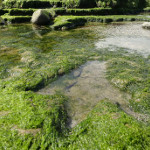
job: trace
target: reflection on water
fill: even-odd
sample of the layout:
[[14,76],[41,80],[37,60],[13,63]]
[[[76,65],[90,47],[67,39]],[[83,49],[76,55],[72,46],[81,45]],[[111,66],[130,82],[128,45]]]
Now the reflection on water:
[[92,62],[88,62],[84,65],[81,66],[81,67],[67,75],[65,75],[46,87],[41,90],[37,93],[50,95],[55,93],[55,91],[60,91],[64,94],[68,96],[69,96],[68,108],[68,112],[72,120],[70,126],[71,127],[73,127],[78,123],[83,120],[92,108],[101,100],[107,98],[114,102],[118,102],[123,108],[127,108],[127,99],[129,99],[129,95],[126,94],[121,92],[117,89],[112,86],[105,77],[106,66],[106,62],[93,61]]
[[143,29],[142,27],[142,23],[128,23],[126,24],[119,25],[117,24],[111,25],[107,25],[107,29],[106,27],[103,31],[98,29],[100,28],[100,27],[96,29],[97,35],[101,35],[101,34],[105,35],[105,38],[103,39],[100,38],[95,44],[97,48],[98,49],[107,48],[112,51],[112,50],[116,50],[116,47],[120,47],[125,48],[128,52],[132,53],[136,52],[145,56],[146,56],[150,55],[150,30]]

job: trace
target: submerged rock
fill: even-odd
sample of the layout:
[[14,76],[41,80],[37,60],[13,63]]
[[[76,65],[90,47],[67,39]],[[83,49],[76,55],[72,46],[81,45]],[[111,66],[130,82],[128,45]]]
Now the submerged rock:
[[40,10],[35,11],[32,16],[31,22],[34,24],[41,25],[46,25],[50,24],[51,20],[52,22],[52,18],[50,14],[50,12],[49,14],[46,10],[38,9]]
[[150,29],[150,22],[144,22],[142,25],[142,27],[146,29]]

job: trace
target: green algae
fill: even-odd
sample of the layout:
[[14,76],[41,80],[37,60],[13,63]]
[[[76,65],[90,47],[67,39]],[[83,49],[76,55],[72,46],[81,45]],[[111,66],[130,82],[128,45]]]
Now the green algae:
[[118,59],[114,59],[109,63],[108,72],[108,76],[112,83],[114,84],[122,90],[126,91],[132,94],[132,97],[130,101],[132,107],[137,111],[150,114],[149,95],[149,88],[150,90],[149,82],[150,78],[149,76],[150,72],[150,68],[149,59],[145,58],[141,58],[140,56],[131,56],[129,57],[125,57]]
[[13,66],[18,65],[18,63],[20,59],[20,55],[18,53],[18,49],[8,48],[9,47],[4,47],[0,49],[0,59],[1,57],[0,64],[0,76],[1,80],[3,78],[9,77],[7,76],[11,73],[7,70],[9,69]]
[[145,16],[146,17],[134,15],[114,15],[108,16],[108,15],[106,16],[59,16],[55,18],[54,23],[52,26],[55,30],[62,29],[67,29],[74,28],[78,26],[82,26],[87,22],[95,22],[108,23],[112,22],[129,21],[149,21],[149,18]]
[[122,111],[114,104],[107,100],[103,100],[95,107],[84,121],[73,129],[69,137],[67,142],[63,145],[67,145],[64,149],[95,149],[144,149],[148,150],[149,148],[149,138],[150,132],[149,127],[143,126],[137,122],[137,121],[130,117]]
[[0,121],[1,127],[0,131],[1,133],[1,142],[0,147],[3,149],[7,148],[7,149],[11,148],[12,149],[29,149],[32,147],[33,149],[37,149],[39,147],[45,149],[50,145],[54,144],[55,143],[56,145],[58,138],[64,137],[63,136],[67,130],[66,127],[66,123],[67,119],[66,115],[64,102],[66,101],[66,98],[60,95],[55,95],[50,97],[48,96],[44,96],[35,94],[32,92],[17,92],[11,91],[7,92],[3,91],[0,98],[1,104],[1,110],[6,111],[10,110],[8,111],[10,112],[6,115],[0,116],[1,118],[1,123]]
[[[35,90],[45,85],[50,81],[56,79],[59,74],[61,75],[75,68],[81,64],[86,61],[87,58],[91,55],[93,55],[93,53],[89,54],[88,50],[82,49],[81,45],[78,44],[78,38],[82,33],[77,32],[74,37],[74,38],[69,34],[66,32],[62,32],[60,36],[58,37],[56,32],[51,33],[49,29],[44,29],[43,32],[48,31],[50,32],[46,37],[46,35],[42,35],[42,31],[39,39],[39,36],[35,31],[34,29],[33,32],[31,26],[25,26],[25,28],[21,28],[17,25],[12,28],[11,27],[11,32],[7,31],[11,35],[15,33],[15,38],[19,40],[20,41],[12,41],[11,39],[7,41],[7,46],[12,46],[12,42],[18,42],[18,44],[13,44],[13,45],[15,49],[19,49],[17,52],[19,53],[20,59],[18,63],[19,63],[16,69],[14,69],[12,65],[12,67],[7,69],[14,75],[1,82],[1,87],[4,87],[9,89],[24,90]],[[71,41],[64,41],[65,43],[62,48],[62,45],[57,45],[59,46],[55,47],[56,43],[57,43],[65,37],[67,38]],[[10,58],[9,60],[10,55],[8,55],[5,63],[10,63]],[[4,39],[0,42],[5,42],[5,35]],[[30,39],[24,40],[22,40],[28,37]],[[17,55],[15,55],[14,59],[17,59]],[[50,40],[49,36],[53,36],[50,38],[53,40]],[[34,48],[30,48],[34,44]],[[19,74],[18,75],[17,70],[19,70]],[[30,30],[27,33],[26,30]],[[73,45],[72,42],[76,42]],[[84,43],[83,41],[84,45],[86,45],[85,41]],[[76,46],[76,49],[74,49],[74,46]],[[71,36],[73,38],[70,40]],[[30,41],[34,38],[34,40]],[[7,64],[6,67],[8,67]],[[6,37],[8,36],[7,34]],[[77,48],[79,47],[80,49]]]
[[[118,48],[118,51],[109,51],[108,49],[98,50],[94,48],[93,42],[97,40],[94,33],[80,29],[60,32],[56,31],[52,32],[48,29],[44,28],[35,32],[30,25],[21,26],[15,25],[0,31],[4,35],[0,42],[3,46],[6,44],[16,50],[12,60],[13,60],[12,66],[8,67],[7,64],[11,60],[8,52],[8,59],[5,58],[6,62],[2,61],[10,73],[11,70],[12,74],[5,75],[0,81],[0,93],[1,127],[1,145],[2,149],[83,149],[109,149],[149,149],[149,141],[150,131],[149,127],[129,116],[114,104],[107,101],[100,102],[94,110],[89,115],[87,119],[69,132],[67,128],[67,117],[65,103],[70,100],[61,94],[57,93],[56,95],[49,96],[45,96],[34,93],[32,90],[36,90],[41,88],[59,77],[59,76],[69,72],[90,59],[108,60],[108,77],[113,84],[114,79],[118,78],[122,80],[128,79],[127,83],[123,83],[123,87],[117,86],[121,89],[132,94],[131,105],[136,111],[149,114],[149,57],[145,58],[143,56],[127,53],[124,49]],[[15,40],[10,39],[12,35],[15,35]],[[47,43],[47,46],[43,48],[44,43]],[[8,41],[5,43],[7,37],[8,35]]]
[[[23,26],[16,25],[5,28],[0,32],[4,34],[0,44],[4,45],[11,46],[16,50],[16,53],[13,52],[14,56],[14,61],[10,67],[6,64],[11,62],[10,60],[11,54],[7,52],[7,60],[6,58],[0,63],[6,65],[8,71],[12,74],[8,74],[0,80],[0,95],[1,125],[1,143],[0,147],[3,149],[7,148],[16,149],[39,149],[37,148],[45,149],[49,147],[55,148],[59,145],[58,141],[62,141],[63,136],[67,131],[67,116],[65,107],[65,103],[67,98],[59,94],[51,96],[46,96],[40,95],[28,90],[36,90],[49,83],[56,79],[58,76],[68,72],[86,61],[88,57],[93,55],[93,53],[90,53],[78,44],[79,38],[82,34],[82,32],[74,32],[74,37],[72,37],[72,32],[61,32],[59,37],[57,32],[46,32],[38,30],[41,37],[37,36],[37,34],[30,25]],[[50,43],[44,48],[48,48],[45,52],[43,45],[46,41]],[[59,45],[59,41],[63,41],[64,45]],[[5,44],[6,37],[9,37],[9,40]],[[31,49],[31,45],[34,43],[35,47]],[[12,36],[13,37],[19,40],[12,40]],[[50,41],[49,38],[50,37],[55,40]],[[86,42],[81,42],[87,45],[85,38],[84,41]],[[79,46],[74,49],[75,44]],[[19,60],[17,59],[17,55],[19,55]],[[28,41],[23,39],[28,38]],[[44,28],[43,30],[49,31]],[[44,42],[42,45],[42,41]]]

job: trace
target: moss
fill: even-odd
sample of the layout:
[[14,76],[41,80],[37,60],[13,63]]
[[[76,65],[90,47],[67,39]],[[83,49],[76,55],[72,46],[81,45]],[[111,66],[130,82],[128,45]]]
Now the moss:
[[65,28],[64,29],[76,28],[74,27],[79,26],[86,24],[84,23],[86,23],[86,19],[82,18],[83,17],[79,17],[71,16],[72,17],[62,16],[64,17],[59,17],[55,18],[54,23],[54,25],[52,25],[52,29],[53,28],[56,30]]
[[10,9],[9,14],[9,15],[14,16],[32,16],[32,15],[35,10],[36,9]]
[[31,16],[12,16],[8,15],[4,14],[6,15],[0,16],[4,19],[5,19],[10,23],[21,23],[30,22],[31,18]]
[[56,17],[54,21],[54,25],[52,25],[52,28],[56,29],[55,30],[64,28],[65,29],[75,28],[76,26],[80,26],[85,24],[87,22],[101,22],[106,23],[122,21],[146,21],[150,20],[149,18],[141,16],[131,15],[114,15],[110,16],[60,16]]

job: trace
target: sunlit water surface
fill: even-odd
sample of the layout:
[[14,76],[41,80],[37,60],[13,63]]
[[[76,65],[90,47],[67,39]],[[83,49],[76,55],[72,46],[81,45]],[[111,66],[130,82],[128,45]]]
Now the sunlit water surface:
[[104,34],[105,38],[101,38],[96,42],[95,43],[95,47],[96,45],[97,49],[106,48],[110,49],[111,51],[115,51],[116,49],[116,47],[120,47],[124,48],[130,53],[137,53],[142,55],[146,57],[149,55],[150,55],[150,30],[143,29],[141,26],[142,26],[142,23],[129,23],[125,24],[119,24],[107,25],[107,29],[106,27],[105,30],[101,31],[101,27],[96,28],[95,31],[98,35]]

